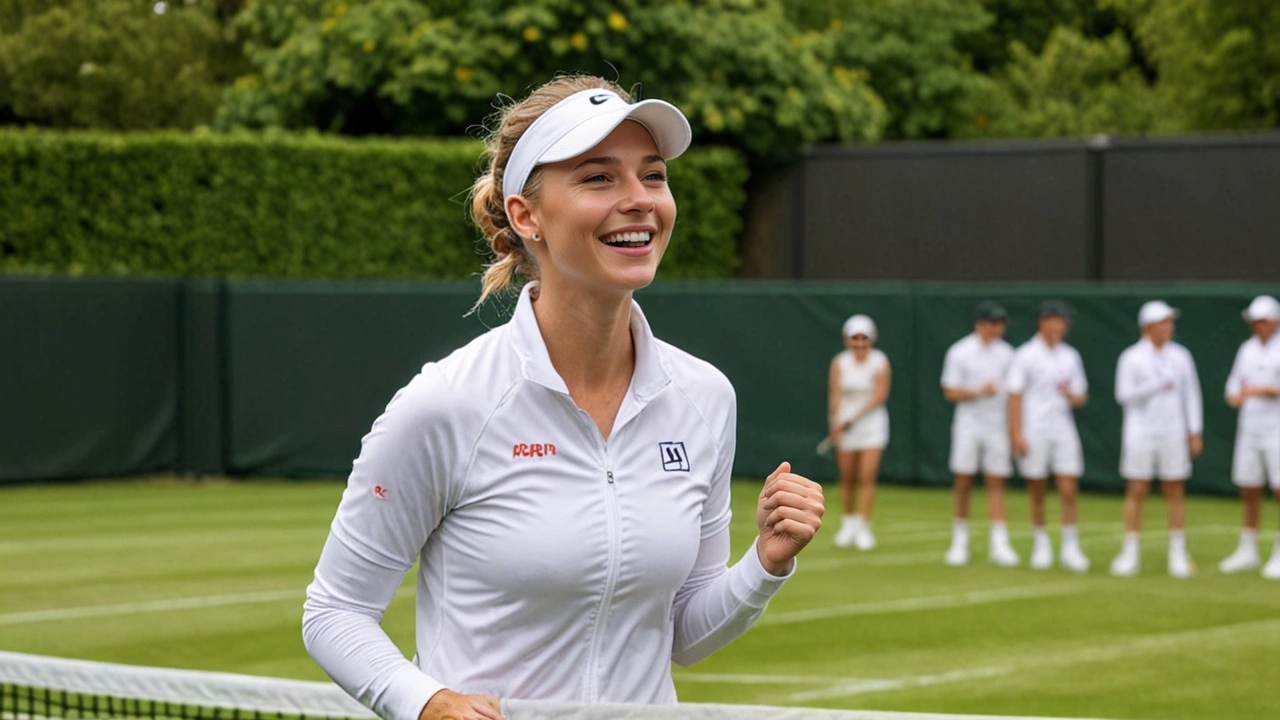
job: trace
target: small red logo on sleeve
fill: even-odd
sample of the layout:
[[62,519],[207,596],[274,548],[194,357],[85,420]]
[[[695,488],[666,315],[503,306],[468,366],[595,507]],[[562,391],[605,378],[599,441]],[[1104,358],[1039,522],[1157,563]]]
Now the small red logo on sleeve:
[[557,455],[556,445],[548,443],[518,443],[513,445],[513,458],[522,457],[547,457]]
[[386,499],[387,493],[387,489],[379,485],[375,485],[372,490],[374,495],[379,499]]

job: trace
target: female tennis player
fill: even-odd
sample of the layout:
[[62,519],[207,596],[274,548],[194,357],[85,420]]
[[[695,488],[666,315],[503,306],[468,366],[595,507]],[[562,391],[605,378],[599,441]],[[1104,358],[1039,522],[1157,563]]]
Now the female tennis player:
[[[871,518],[874,505],[877,475],[883,450],[889,440],[889,419],[885,405],[890,389],[890,364],[884,353],[873,347],[876,337],[876,326],[870,317],[859,314],[849,318],[842,327],[846,349],[833,358],[829,371],[828,416],[831,440],[836,449],[836,458],[839,471],[843,517],[834,541],[837,547],[853,546],[860,550],[871,550],[877,545],[871,526]],[[855,486],[857,496],[855,509]]]
[[[322,668],[352,695],[386,719],[500,719],[500,697],[574,702],[675,703],[670,666],[700,661],[747,630],[793,571],[795,556],[813,539],[823,513],[822,489],[782,464],[767,478],[757,504],[758,537],[742,559],[729,568],[730,475],[734,457],[736,400],[730,383],[716,368],[655,338],[632,294],[651,282],[677,219],[665,163],[683,153],[690,143],[690,127],[678,108],[656,99],[633,103],[621,87],[595,77],[560,77],[504,111],[489,144],[490,163],[473,187],[472,213],[497,258],[485,271],[481,299],[527,278],[511,320],[423,370],[396,394],[365,438],[308,591],[302,627],[307,649]],[[407,661],[378,623],[413,562],[420,564],[416,585],[416,656]]]

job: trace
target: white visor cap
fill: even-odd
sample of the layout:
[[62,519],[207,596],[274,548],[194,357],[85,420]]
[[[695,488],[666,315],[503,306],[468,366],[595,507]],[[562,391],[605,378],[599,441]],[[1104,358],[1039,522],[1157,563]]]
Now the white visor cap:
[[850,338],[858,335],[866,335],[871,341],[875,341],[877,337],[876,327],[874,321],[866,315],[859,314],[850,317],[845,322],[843,328],[843,333],[846,338]]
[[1243,313],[1244,319],[1249,322],[1254,322],[1260,320],[1268,320],[1280,322],[1280,301],[1271,296],[1263,295],[1255,298]]
[[654,138],[659,154],[667,161],[682,155],[691,143],[691,128],[684,114],[672,104],[654,98],[630,104],[609,90],[592,89],[578,92],[558,102],[535,120],[516,143],[505,169],[503,179],[503,199],[522,193],[530,175],[537,166],[573,158],[598,145],[624,120],[634,120],[643,125]]
[[1139,328],[1144,328],[1148,325],[1179,317],[1179,311],[1160,300],[1154,300],[1143,304],[1140,309],[1138,315],[1138,322]]

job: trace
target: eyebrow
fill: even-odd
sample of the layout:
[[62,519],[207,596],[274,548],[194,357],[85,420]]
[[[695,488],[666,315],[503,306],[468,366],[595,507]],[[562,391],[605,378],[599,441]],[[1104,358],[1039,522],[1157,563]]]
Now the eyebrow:
[[[574,171],[589,165],[618,165],[622,163],[619,158],[611,156],[601,156],[597,157],[587,158],[574,167]],[[665,159],[660,155],[653,154],[645,156],[642,160],[642,164],[648,164],[658,162],[665,164]]]

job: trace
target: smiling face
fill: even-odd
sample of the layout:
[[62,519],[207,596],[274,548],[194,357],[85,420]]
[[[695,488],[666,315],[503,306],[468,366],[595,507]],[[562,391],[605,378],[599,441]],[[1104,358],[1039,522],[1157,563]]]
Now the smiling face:
[[860,361],[866,357],[873,345],[872,341],[866,334],[858,334],[851,337],[845,337],[845,345],[854,355]]
[[528,243],[538,262],[543,288],[567,285],[595,293],[628,293],[651,284],[676,220],[676,205],[668,187],[666,166],[649,131],[637,122],[624,121],[596,146],[577,157],[540,167],[540,194],[519,224],[529,226],[542,240]]

